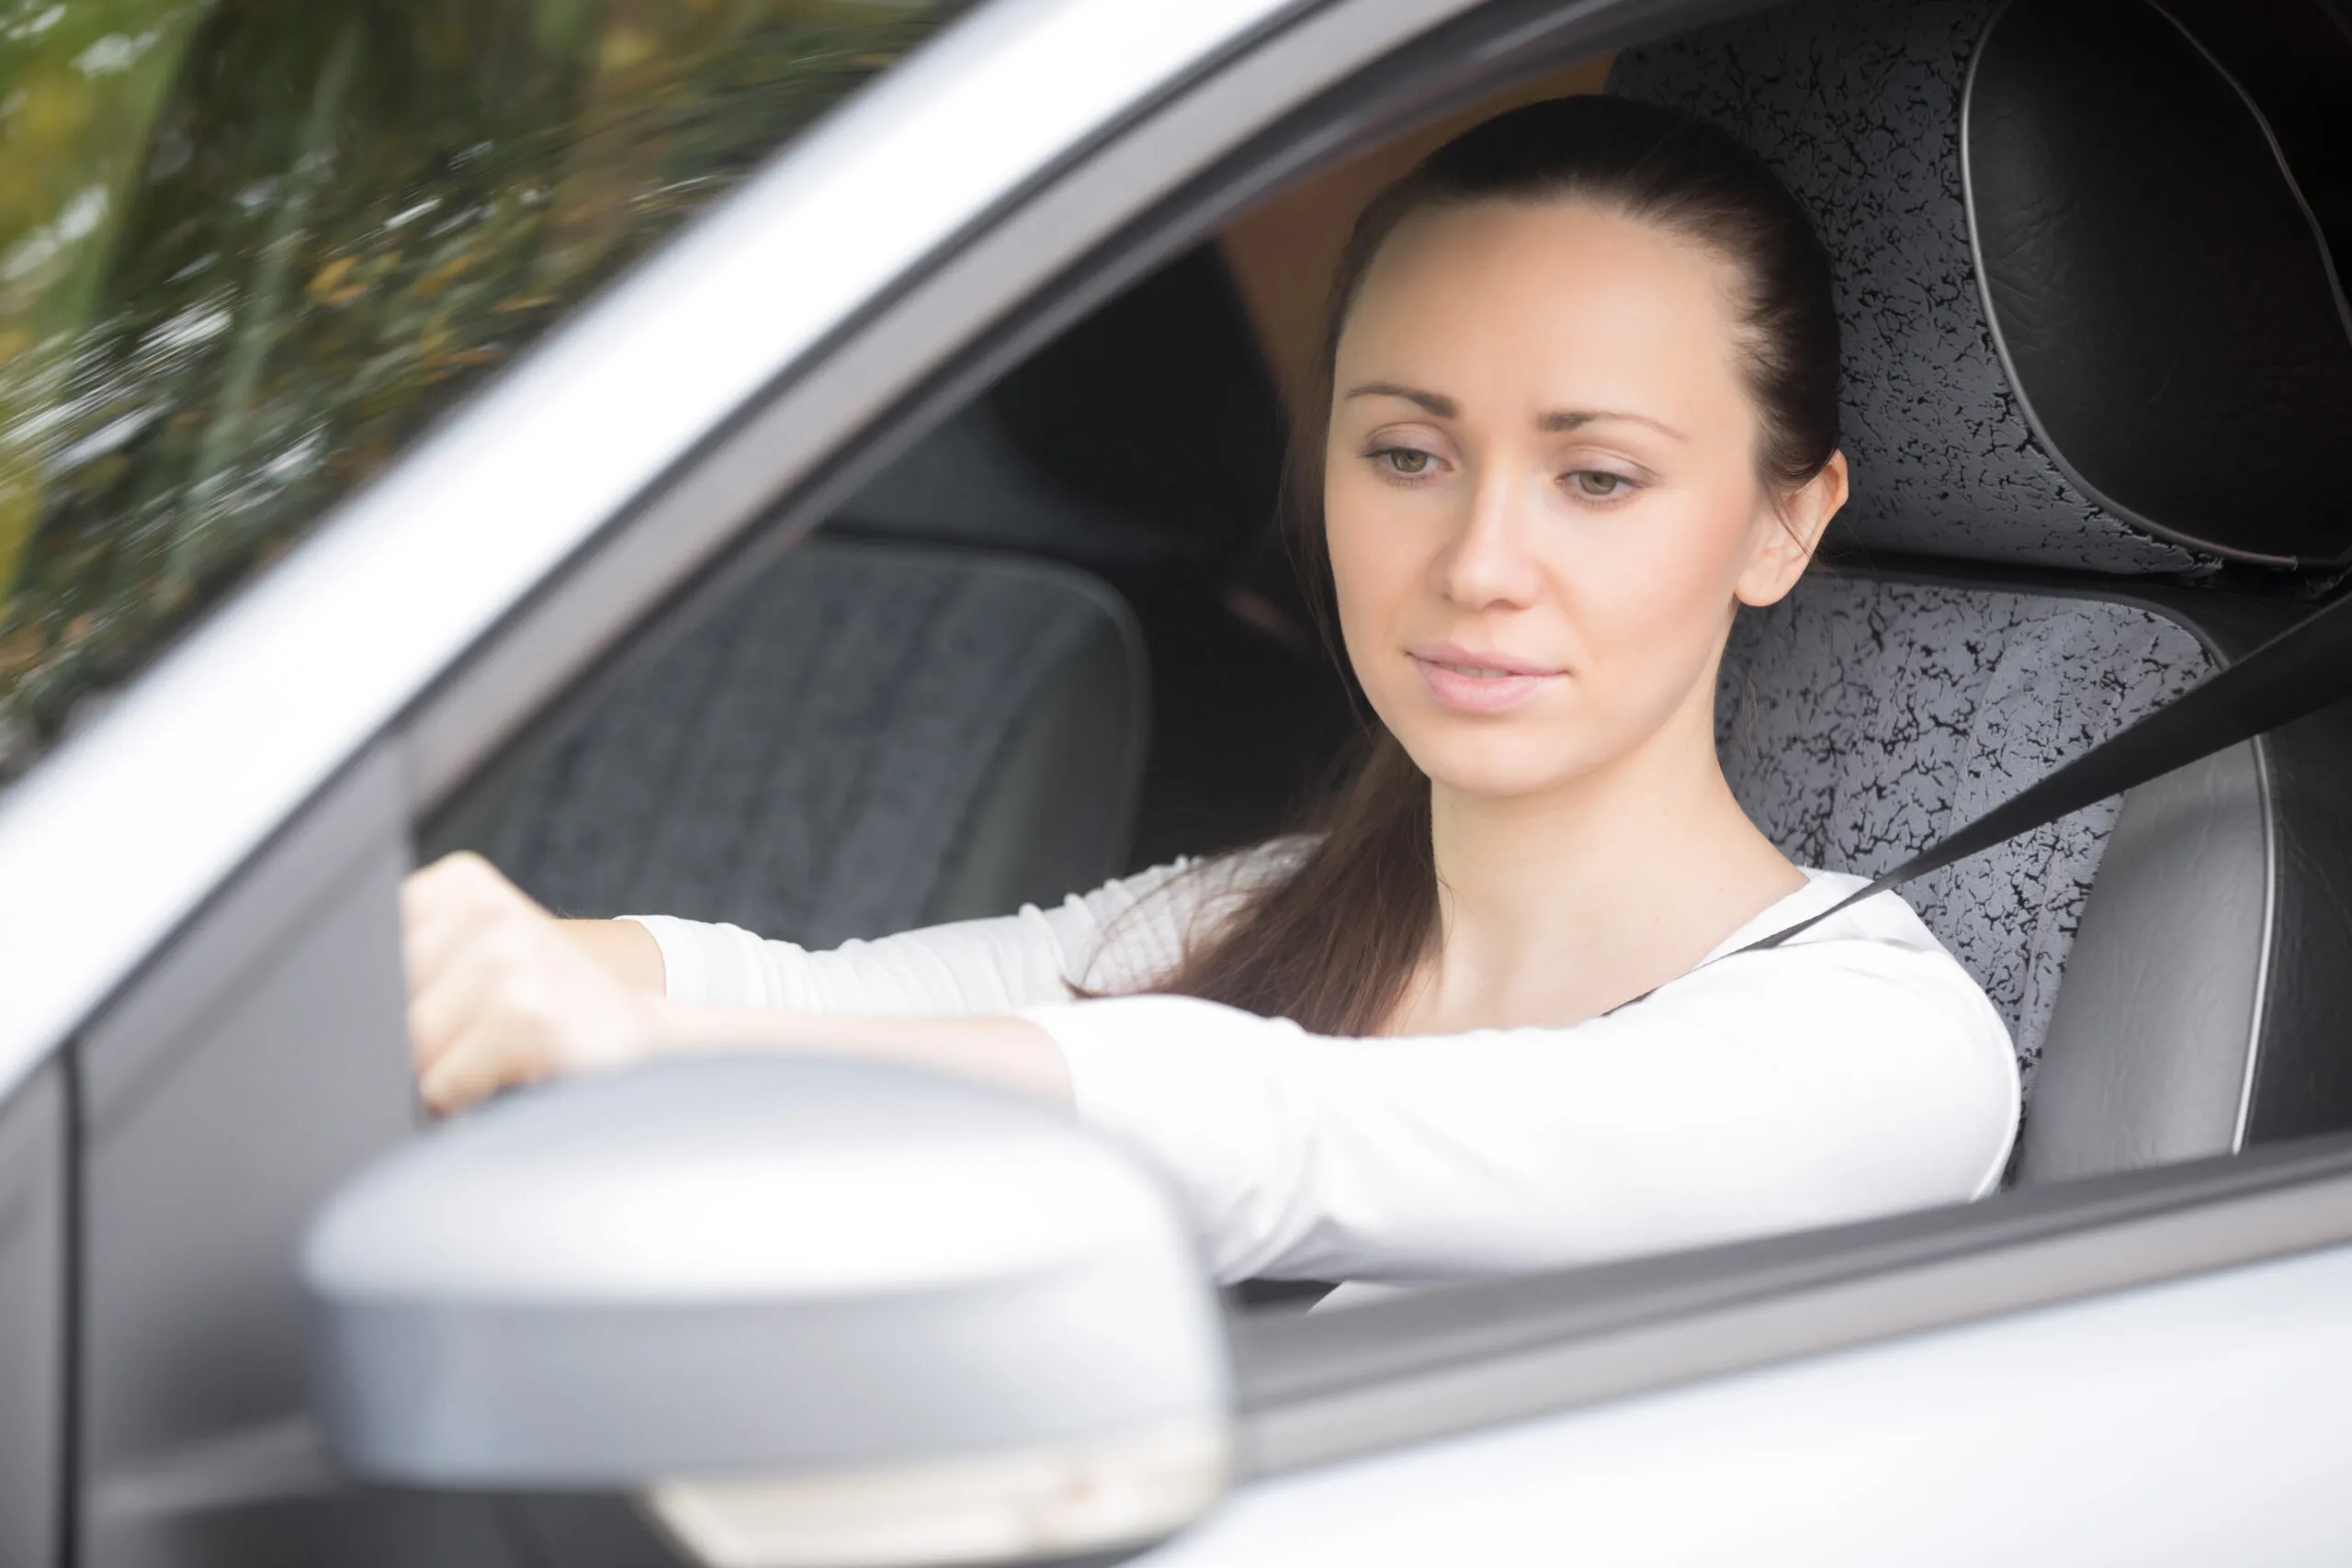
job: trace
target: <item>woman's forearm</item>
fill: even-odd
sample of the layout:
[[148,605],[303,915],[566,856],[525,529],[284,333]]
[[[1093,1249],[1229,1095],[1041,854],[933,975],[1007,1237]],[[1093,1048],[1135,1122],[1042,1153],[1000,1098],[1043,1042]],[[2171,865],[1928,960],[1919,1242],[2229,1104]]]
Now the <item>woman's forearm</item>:
[[1070,1079],[1062,1054],[1043,1028],[1016,1017],[968,1018],[850,1017],[673,1003],[661,1007],[656,1049],[664,1053],[745,1049],[813,1052],[892,1061],[993,1084],[1065,1107],[1073,1103]]
[[819,1052],[894,1061],[994,1084],[1066,1107],[1072,1103],[1071,1083],[1060,1049],[1040,1027],[1018,1018],[836,1016],[670,1002],[661,948],[650,931],[634,921],[557,920],[480,858],[459,852],[413,874],[403,884],[401,900],[412,1043],[423,1099],[436,1112],[456,1111],[507,1087],[584,1069],[618,1067],[661,1054],[741,1049]]
[[633,988],[659,997],[666,991],[666,970],[661,948],[648,929],[633,920],[563,919],[557,922],[565,934],[580,944],[603,969]]

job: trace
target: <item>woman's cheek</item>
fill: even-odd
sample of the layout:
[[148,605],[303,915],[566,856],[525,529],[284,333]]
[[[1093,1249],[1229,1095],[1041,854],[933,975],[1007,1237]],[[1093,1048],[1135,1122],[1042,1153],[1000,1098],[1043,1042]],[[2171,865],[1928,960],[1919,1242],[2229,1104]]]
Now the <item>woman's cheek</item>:
[[1399,671],[1391,667],[1403,661],[1384,657],[1396,641],[1393,614],[1371,592],[1362,578],[1343,579],[1338,600],[1340,635],[1349,662],[1374,710],[1387,719],[1396,711],[1392,696]]
[[1638,519],[1662,526],[1594,531],[1570,562],[1554,574],[1598,682],[1600,704],[1635,725],[1661,719],[1686,693],[1721,632],[1727,590],[1720,588],[1724,574],[1711,538],[1671,525],[1676,518]]
[[1627,626],[1628,637],[1638,637],[1649,679],[1645,703],[1660,719],[1689,695],[1691,686],[1709,679],[1710,668],[1729,627],[1737,563],[1733,558],[1743,536],[1736,518],[1727,523],[1721,507],[1708,507],[1675,520],[1680,526],[1660,530],[1657,541],[1661,547],[1645,565],[1644,588],[1639,591],[1647,606],[1637,626]]
[[1411,558],[1412,535],[1399,527],[1380,527],[1377,524],[1356,533],[1333,528],[1329,543],[1337,595],[1340,635],[1349,662],[1374,713],[1411,748],[1427,699],[1419,677],[1403,650],[1412,640],[1427,573]]
[[1352,654],[1361,660],[1383,633],[1393,629],[1401,585],[1409,580],[1409,565],[1400,559],[1409,545],[1409,535],[1396,526],[1384,527],[1378,510],[1335,483],[1327,493],[1327,547],[1331,564],[1343,631]]

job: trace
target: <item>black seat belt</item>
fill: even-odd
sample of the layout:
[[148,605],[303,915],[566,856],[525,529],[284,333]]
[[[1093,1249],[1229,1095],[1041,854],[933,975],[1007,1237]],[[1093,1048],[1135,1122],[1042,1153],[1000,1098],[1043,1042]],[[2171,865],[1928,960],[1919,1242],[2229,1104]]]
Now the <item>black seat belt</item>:
[[2137,786],[2352,695],[2352,594],[2346,594],[2037,782],[1996,807],[1903,863],[1820,913],[1746,945],[1724,957],[1781,945],[1818,923],[1862,901],[2052,822],[2086,806]]

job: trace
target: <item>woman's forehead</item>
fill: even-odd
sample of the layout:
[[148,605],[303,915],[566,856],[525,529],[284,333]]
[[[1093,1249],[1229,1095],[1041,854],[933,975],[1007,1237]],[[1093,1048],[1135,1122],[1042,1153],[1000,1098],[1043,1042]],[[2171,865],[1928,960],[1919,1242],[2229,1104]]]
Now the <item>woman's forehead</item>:
[[1368,373],[1385,379],[1445,375],[1480,384],[1538,383],[1565,377],[1657,384],[1660,394],[1736,378],[1729,265],[1702,245],[1661,227],[1582,202],[1498,202],[1429,209],[1405,219],[1374,259],[1350,312],[1339,345],[1340,379]]

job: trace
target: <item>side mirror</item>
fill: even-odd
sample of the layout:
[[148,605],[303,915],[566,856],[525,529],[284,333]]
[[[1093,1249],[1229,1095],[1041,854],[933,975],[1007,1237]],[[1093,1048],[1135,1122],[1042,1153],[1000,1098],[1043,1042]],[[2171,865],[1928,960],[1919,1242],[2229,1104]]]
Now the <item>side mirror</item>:
[[1203,1512],[1223,1490],[1231,1457],[1231,1382],[1221,1311],[1185,1221],[1158,1182],[1064,1114],[984,1088],[898,1068],[822,1058],[743,1055],[678,1061],[533,1089],[434,1130],[362,1174],[315,1219],[301,1260],[313,1315],[315,1400],[330,1453],[356,1480],[472,1492],[627,1492],[691,1560],[723,1568],[1007,1562],[1115,1551],[1163,1538]]

